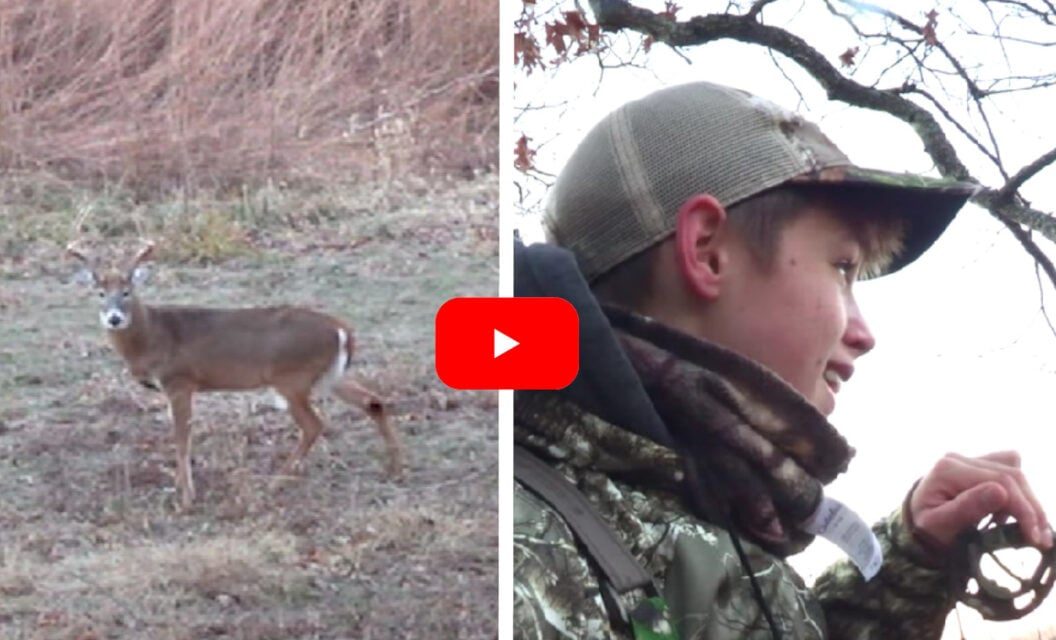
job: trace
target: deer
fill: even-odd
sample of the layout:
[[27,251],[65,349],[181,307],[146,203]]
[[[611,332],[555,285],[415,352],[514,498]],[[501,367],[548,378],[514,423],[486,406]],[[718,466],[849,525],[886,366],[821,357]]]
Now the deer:
[[277,408],[287,410],[300,431],[299,442],[281,470],[283,476],[299,472],[302,461],[324,429],[324,422],[312,405],[313,395],[329,391],[347,404],[360,408],[374,421],[386,445],[388,476],[396,478],[402,474],[404,463],[403,446],[381,398],[354,380],[348,371],[355,348],[351,326],[332,316],[303,307],[285,306],[227,309],[186,306],[154,306],[141,303],[136,290],[149,280],[155,243],[147,240],[127,265],[114,265],[104,269],[72,241],[65,252],[81,264],[74,281],[94,286],[100,299],[99,318],[115,351],[121,356],[133,378],[148,388],[162,391],[166,396],[175,439],[176,461],[175,481],[181,509],[190,509],[196,497],[190,462],[192,398],[198,392],[245,391],[270,388],[275,394]]

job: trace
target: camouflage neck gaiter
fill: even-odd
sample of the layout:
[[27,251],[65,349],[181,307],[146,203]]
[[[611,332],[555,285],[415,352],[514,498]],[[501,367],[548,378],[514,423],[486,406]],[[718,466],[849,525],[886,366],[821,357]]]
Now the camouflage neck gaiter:
[[619,340],[655,407],[676,442],[686,475],[683,485],[690,502],[703,518],[723,527],[731,518],[734,530],[781,557],[800,551],[813,537],[799,530],[799,524],[811,516],[822,498],[822,487],[846,469],[854,452],[843,437],[802,396],[764,367],[732,352],[681,333],[646,318],[613,309],[605,309]]

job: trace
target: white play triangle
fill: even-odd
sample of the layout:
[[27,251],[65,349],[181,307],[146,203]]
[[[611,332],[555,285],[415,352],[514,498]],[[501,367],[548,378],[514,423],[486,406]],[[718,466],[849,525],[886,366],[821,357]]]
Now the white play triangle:
[[496,329],[494,332],[494,358],[497,358],[519,345],[519,342],[513,339]]

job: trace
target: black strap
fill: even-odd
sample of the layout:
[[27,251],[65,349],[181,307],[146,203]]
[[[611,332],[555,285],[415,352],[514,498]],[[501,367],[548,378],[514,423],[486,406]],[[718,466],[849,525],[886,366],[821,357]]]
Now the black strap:
[[623,594],[638,588],[655,590],[655,585],[651,576],[619,540],[583,494],[557,471],[520,446],[514,446],[514,473],[516,478],[542,498],[561,515],[586,549],[617,593]]

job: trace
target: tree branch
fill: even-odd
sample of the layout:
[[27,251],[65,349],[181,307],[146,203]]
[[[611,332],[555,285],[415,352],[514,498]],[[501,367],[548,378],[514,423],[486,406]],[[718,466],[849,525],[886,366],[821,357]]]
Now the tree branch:
[[1031,237],[1030,233],[1011,220],[1001,215],[995,215],[1011,231],[1014,236],[1031,256],[1035,260],[1035,264],[1041,267],[1045,272],[1052,283],[1056,284],[1056,269],[1050,259],[1044,254]]
[[[590,5],[601,28],[607,31],[632,30],[674,47],[693,46],[728,39],[759,45],[778,52],[791,59],[810,74],[825,89],[829,99],[891,115],[910,125],[923,143],[926,152],[944,177],[978,183],[961,160],[931,112],[894,92],[865,86],[843,76],[827,59],[800,37],[777,27],[761,24],[748,15],[714,14],[694,17],[686,21],[676,22],[623,0],[590,0]],[[1056,218],[1004,195],[1001,190],[983,189],[971,200],[989,211],[1010,229],[1016,238],[1045,271],[1056,287],[1056,271],[1051,262],[1019,225],[1024,225],[1038,232],[1051,241],[1056,242]],[[1025,180],[1052,161],[1047,154],[1019,172]],[[958,66],[961,77],[969,81],[962,67]],[[1041,165],[1031,173],[1026,172],[1036,164]],[[977,100],[980,96],[972,91],[972,97]],[[1018,183],[1011,183],[1013,192]]]
[[[1026,3],[1015,0],[982,0],[982,3],[989,8],[989,4],[1001,4],[1013,6],[1020,8],[1030,13],[1039,18],[1044,22],[1048,24],[1052,24],[1050,14],[1040,10]],[[1050,4],[1050,12],[1053,6]]]
[[829,99],[838,100],[851,105],[888,113],[912,126],[942,175],[960,180],[975,181],[931,113],[913,102],[894,94],[862,85],[843,76],[828,60],[802,39],[780,28],[761,24],[744,16],[717,14],[696,17],[684,22],[675,22],[648,10],[633,6],[626,0],[589,0],[599,25],[607,31],[634,30],[674,46],[694,46],[727,38],[770,48],[793,60],[812,75],[826,91]]
[[1039,172],[1056,161],[1056,147],[1024,167],[1007,181],[1005,185],[998,192],[996,197],[998,202],[1008,202],[1023,184]]
[[[1004,175],[1005,173],[1000,159],[1001,155],[999,146],[993,132],[988,115],[981,100],[988,95],[968,73],[961,63],[941,41],[934,40],[929,42],[934,47],[939,50],[947,61],[954,69],[957,75],[964,81],[970,95],[983,121],[994,152],[986,155],[990,156]],[[895,21],[904,28],[919,34],[924,37],[925,29],[894,12],[868,3],[855,0],[839,0],[850,6],[866,11],[879,13]]]
[[[984,189],[973,197],[972,201],[987,210],[998,219],[1006,218],[1016,223],[1024,225],[1038,232],[1051,241],[1056,242],[1056,218],[1048,214],[1021,203],[1012,201],[998,202],[998,195],[1000,191],[992,189]],[[1053,284],[1056,286],[1056,279]]]
[[746,18],[750,18],[754,20],[761,12],[765,6],[775,1],[776,0],[756,0],[745,15]]
[[914,85],[908,85],[896,91],[903,93],[915,93],[924,97],[929,100],[942,115],[962,133],[979,151],[985,155],[997,166],[999,170],[1006,179],[1009,177],[1004,170],[1000,159],[996,156],[988,149],[965,127],[952,116],[942,103],[927,91]]

